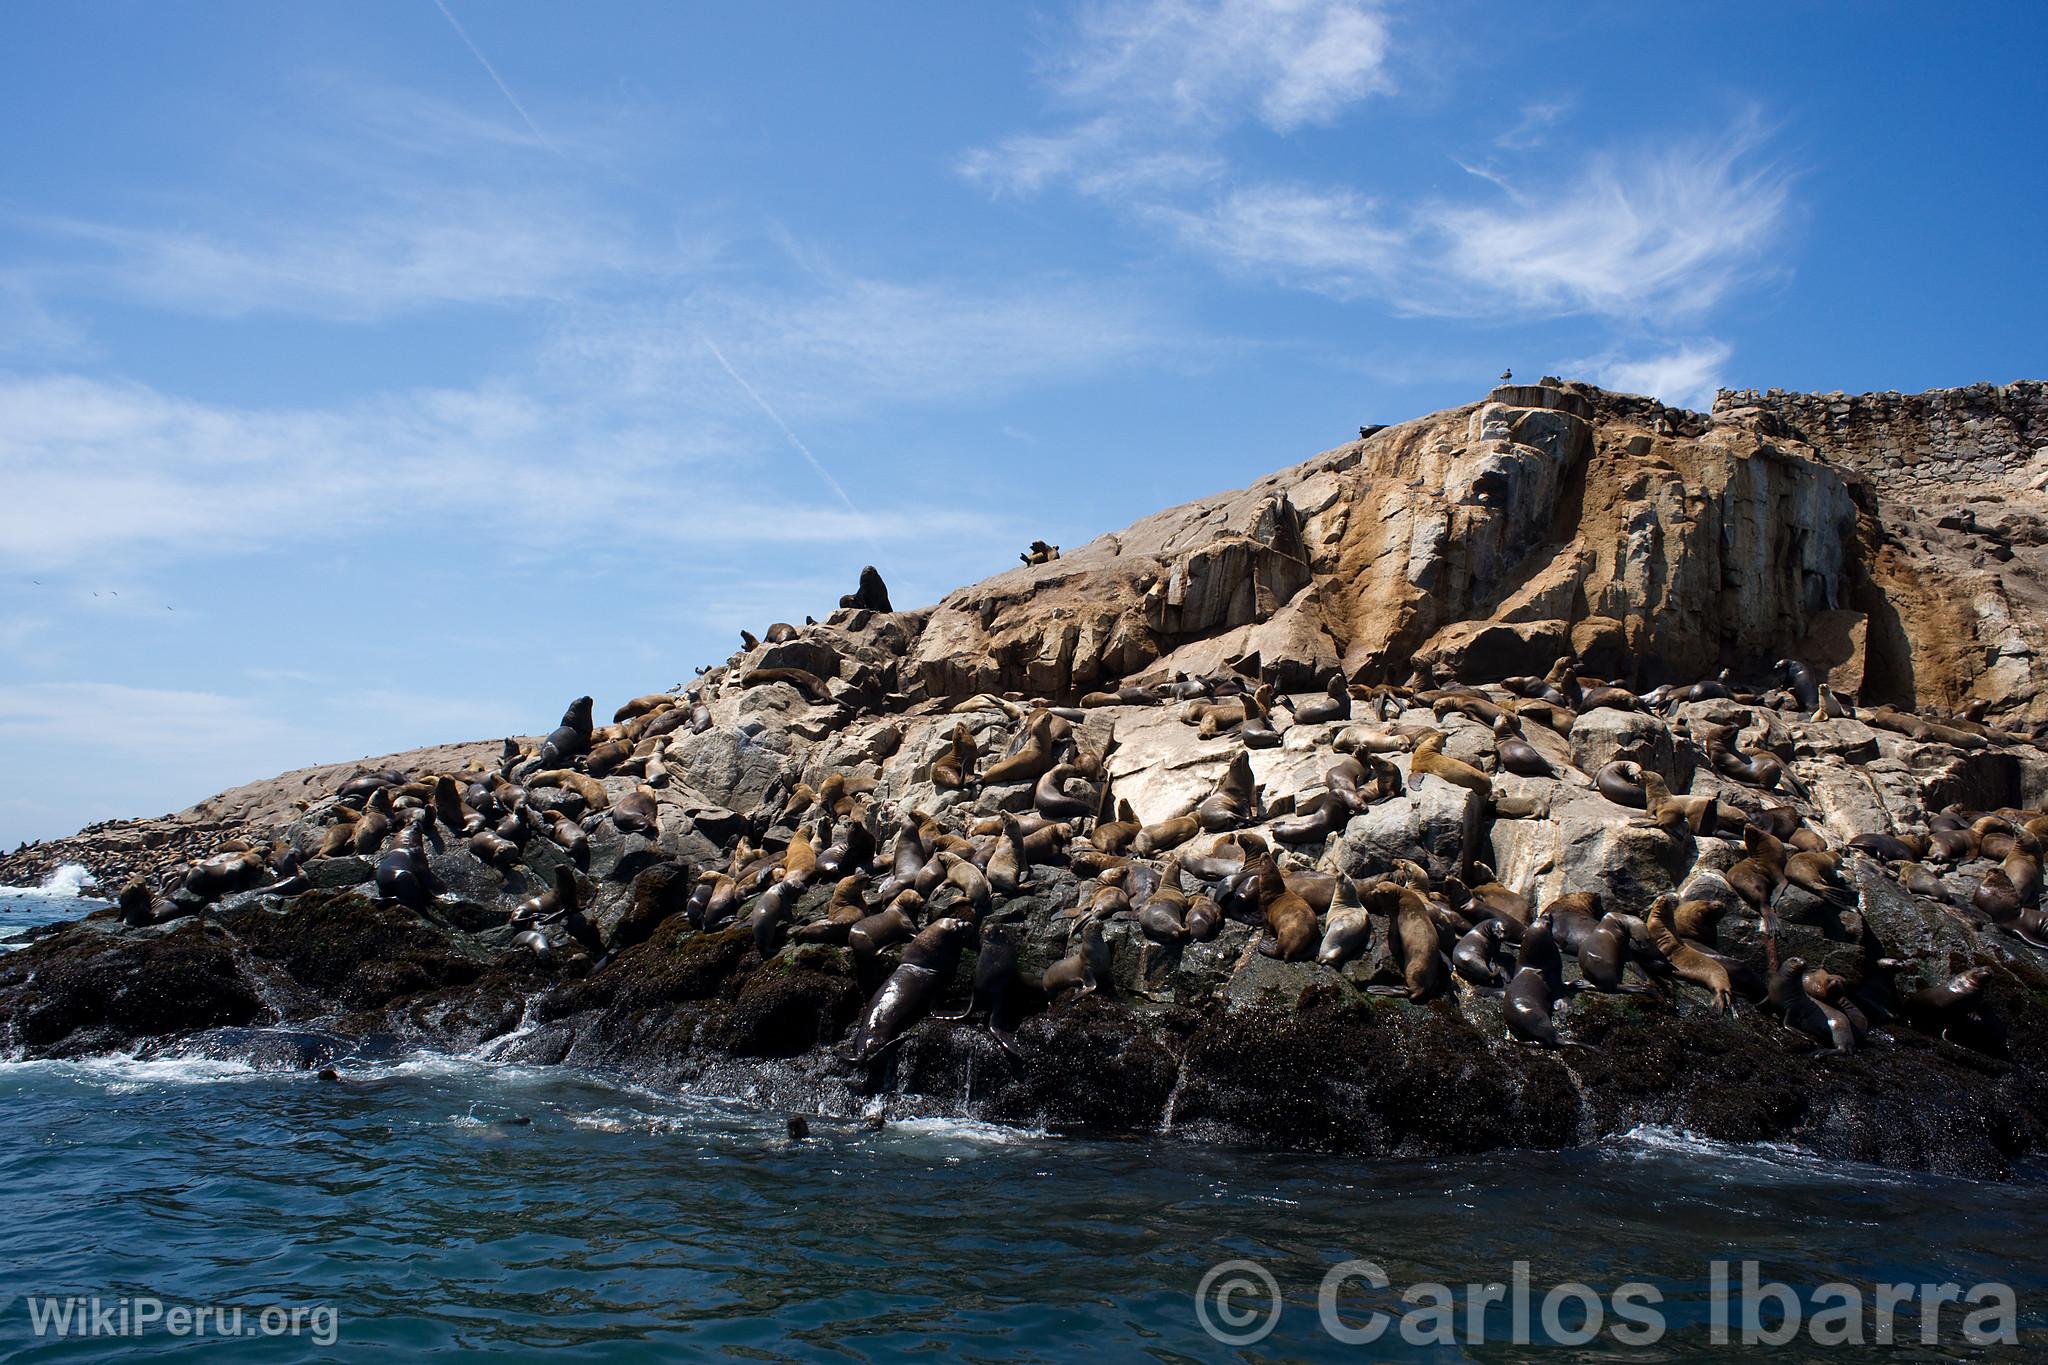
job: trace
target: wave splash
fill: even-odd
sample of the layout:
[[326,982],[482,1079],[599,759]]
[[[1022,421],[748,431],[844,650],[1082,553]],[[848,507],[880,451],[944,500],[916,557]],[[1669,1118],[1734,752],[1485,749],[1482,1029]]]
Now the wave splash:
[[77,863],[64,863],[49,874],[38,887],[0,887],[0,896],[22,897],[31,896],[50,898],[85,898],[97,891],[97,882],[90,870]]

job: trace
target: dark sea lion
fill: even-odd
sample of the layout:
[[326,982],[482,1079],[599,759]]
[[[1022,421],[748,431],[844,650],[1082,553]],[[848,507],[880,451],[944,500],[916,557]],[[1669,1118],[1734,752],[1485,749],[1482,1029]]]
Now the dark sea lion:
[[859,585],[856,592],[841,597],[839,603],[840,607],[888,613],[893,611],[885,583],[874,565],[863,566],[859,576]]
[[1282,743],[1282,734],[1272,723],[1271,708],[1272,688],[1262,685],[1256,692],[1244,699],[1244,718],[1239,730],[1241,743],[1248,749],[1261,749],[1277,747]]
[[1488,918],[1460,938],[1453,951],[1452,958],[1453,968],[1459,976],[1475,985],[1487,988],[1505,987],[1509,976],[1495,958],[1505,937],[1502,921]]
[[386,901],[400,903],[416,910],[424,910],[428,899],[431,875],[422,856],[412,847],[398,846],[387,851],[380,857],[375,870],[375,881],[380,897]]
[[520,858],[520,850],[518,845],[489,830],[482,830],[471,837],[467,846],[472,855],[484,862],[504,871],[516,866]]
[[1327,792],[1311,804],[1305,813],[1273,821],[1269,833],[1278,842],[1291,845],[1318,842],[1343,826],[1352,812],[1344,799],[1334,792]]
[[1045,709],[1039,707],[1027,719],[1020,737],[1020,744],[1013,753],[988,767],[981,779],[984,786],[997,786],[1026,781],[1036,781],[1055,763],[1056,726],[1065,725]]
[[572,701],[564,713],[560,724],[544,739],[539,752],[540,765],[545,769],[563,766],[589,750],[593,730],[591,697],[583,696]]
[[1610,993],[1631,992],[1641,989],[1624,985],[1624,970],[1629,958],[1629,932],[1621,917],[1609,911],[1597,921],[1591,930],[1580,937],[1576,951],[1584,980],[1595,989]]
[[481,814],[465,805],[453,779],[445,774],[435,779],[431,803],[435,816],[451,834],[467,837],[476,833],[484,827],[484,820]]
[[1064,991],[1072,990],[1087,993],[1103,989],[1110,982],[1110,953],[1102,934],[1100,921],[1092,917],[1082,921],[1078,931],[1079,941],[1070,954],[1046,969],[1041,980],[1042,991],[1056,1002]]
[[1929,843],[1928,837],[1924,835],[1897,836],[1886,832],[1857,834],[1848,841],[1848,846],[1886,863],[1915,861],[1926,853]]
[[1552,764],[1532,745],[1514,733],[1513,722],[1504,714],[1493,724],[1496,740],[1496,760],[1501,770],[1515,775],[1554,778],[1558,775]]
[[865,894],[870,882],[870,874],[863,871],[844,875],[834,886],[823,917],[796,930],[791,937],[803,942],[845,943],[852,926],[868,915]]
[[1743,828],[1743,837],[1748,856],[1734,864],[1725,875],[1730,886],[1753,908],[1767,916],[1779,888],[1784,884],[1787,858],[1783,844],[1777,837],[1751,823]]
[[851,1049],[852,1061],[863,1066],[873,1061],[902,1038],[908,1030],[924,1018],[944,992],[955,971],[962,946],[974,929],[966,920],[942,918],[925,927],[906,947],[903,958],[871,1001],[856,1030]]
[[120,891],[117,902],[123,924],[129,927],[145,927],[164,921],[177,913],[170,904],[156,900],[147,882],[140,878],[134,878],[127,882]]
[[1940,985],[1915,990],[1905,995],[1901,1002],[1905,1018],[1914,1028],[1945,1038],[1949,1030],[1960,1025],[1981,1008],[1983,992],[1993,974],[1992,968],[1979,966],[1951,977]]
[[978,1014],[984,1015],[989,1033],[1013,1056],[1017,1055],[1012,1032],[1012,999],[1018,977],[1018,962],[1016,948],[1009,925],[993,922],[983,930],[975,961],[970,998],[966,1008],[957,1015],[932,1015],[936,1019],[951,1022],[970,1021]]
[[362,815],[354,824],[350,837],[355,853],[368,854],[377,851],[393,828],[394,813],[387,790],[379,788],[371,796],[366,804]]
[[1093,795],[1083,796],[1071,794],[1065,789],[1068,782],[1084,776],[1084,770],[1078,765],[1068,763],[1052,766],[1038,780],[1033,791],[1033,808],[1039,815],[1056,820],[1084,820],[1096,812],[1096,800]]
[[1647,802],[1643,771],[1639,765],[1626,760],[1615,760],[1604,765],[1595,773],[1595,786],[1600,795],[1615,804],[1641,809],[1646,808]]
[[647,786],[640,786],[635,791],[620,798],[611,808],[610,813],[615,825],[622,833],[652,835],[658,830],[658,815],[655,793]]
[[[917,932],[917,926],[907,906],[922,904],[922,898],[907,903],[900,897],[882,910],[857,920],[848,931],[847,942],[857,962],[871,963],[889,948],[908,940]],[[915,896],[916,892],[904,892],[903,896]]]
[[759,956],[765,960],[774,956],[780,945],[795,905],[803,890],[802,884],[792,879],[775,881],[756,901],[750,915],[749,922]]
[[1328,685],[1325,694],[1296,705],[1289,699],[1288,704],[1298,724],[1316,724],[1337,721],[1348,721],[1351,717],[1352,699],[1346,680],[1338,673]]
[[1371,918],[1353,882],[1348,877],[1339,879],[1316,960],[1321,965],[1337,968],[1366,951],[1371,943]]
[[1515,1041],[1551,1048],[1560,1046],[1551,1011],[1552,1002],[1557,998],[1549,993],[1542,971],[1533,966],[1521,965],[1510,979],[1503,998],[1503,1013],[1507,1034]]
[[1220,931],[1224,915],[1222,908],[1212,897],[1202,893],[1191,898],[1185,917],[1185,921],[1190,939],[1195,942],[1207,942],[1215,938]]
[[1542,913],[1550,925],[1550,937],[1563,952],[1577,956],[1585,939],[1594,932],[1603,913],[1601,898],[1597,893],[1575,892],[1559,896],[1544,907]]
[[1805,1035],[1835,1052],[1845,1054],[1854,1051],[1855,1039],[1853,1027],[1843,1014],[1809,995],[1804,988],[1804,974],[1808,964],[1803,958],[1794,956],[1784,959],[1770,979],[1768,995],[1771,1006],[1780,1014],[1787,1028]]
[[2006,924],[2016,919],[2022,907],[2017,890],[2001,866],[1986,871],[1972,895],[1971,905],[1997,924]]
[[1773,667],[1782,673],[1784,683],[1791,691],[1802,714],[1811,715],[1820,705],[1820,678],[1804,661],[1781,659]]

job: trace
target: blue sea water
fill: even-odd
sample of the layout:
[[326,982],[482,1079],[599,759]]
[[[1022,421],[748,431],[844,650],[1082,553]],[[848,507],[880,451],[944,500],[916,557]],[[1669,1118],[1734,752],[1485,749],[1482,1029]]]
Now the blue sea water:
[[[1712,1263],[1753,1261],[1801,1307],[1802,1327],[1779,1358],[1842,1360],[2048,1359],[2048,1184],[1979,1182],[1843,1166],[1788,1148],[1734,1148],[1649,1130],[1587,1150],[1388,1163],[1218,1150],[1167,1138],[1115,1141],[1050,1136],[959,1121],[814,1121],[808,1141],[788,1140],[784,1116],[706,1097],[655,1094],[596,1076],[451,1056],[345,1066],[339,1084],[300,1069],[264,1069],[197,1049],[187,1056],[0,1063],[0,1353],[36,1359],[93,1360],[194,1350],[194,1333],[138,1321],[139,1305],[220,1310],[199,1349],[242,1360],[406,1358],[481,1348],[554,1359],[963,1360],[1725,1360],[1743,1357],[1739,1291],[1727,1345],[1711,1340]],[[2009,1284],[2020,1345],[1975,1347],[1963,1337],[1964,1308],[1945,1306],[1933,1345],[1903,1308],[1890,1347],[1875,1344],[1874,1284]],[[1809,1327],[1825,1283],[1843,1281],[1863,1294],[1863,1347],[1817,1345]],[[1385,1314],[1389,1329],[1371,1345],[1333,1338],[1317,1303],[1326,1275],[1348,1261],[1372,1261],[1389,1284],[1379,1292],[1359,1272],[1338,1281],[1334,1323],[1345,1331]],[[1611,1296],[1630,1280],[1651,1286],[1666,1333],[1654,1345],[1626,1345]],[[1558,1289],[1564,1339],[1584,1320],[1570,1281],[1603,1303],[1602,1331],[1586,1346],[1544,1345],[1543,1297]],[[94,903],[58,894],[0,896],[0,930],[77,914]],[[1479,1282],[1512,1283],[1525,1262],[1534,1346],[1515,1345],[1512,1302],[1473,1310]],[[1431,1301],[1430,1281],[1446,1286],[1453,1318],[1408,1320],[1420,1344],[1403,1339],[1399,1315]],[[1280,1296],[1271,1333],[1243,1346],[1218,1339],[1262,1327],[1274,1309],[1261,1270]],[[70,1306],[70,1336],[35,1316]],[[250,1337],[223,1346],[224,1322]]]

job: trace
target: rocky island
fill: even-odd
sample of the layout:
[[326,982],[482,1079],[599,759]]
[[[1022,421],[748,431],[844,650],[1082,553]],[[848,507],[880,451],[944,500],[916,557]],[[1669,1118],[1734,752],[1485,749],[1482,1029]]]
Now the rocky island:
[[4,859],[12,883],[80,861],[122,900],[0,959],[0,1045],[17,1058],[236,1049],[308,1068],[429,1048],[588,1067],[801,1112],[967,1113],[993,1121],[1384,1155],[1576,1144],[1647,1122],[1732,1141],[1783,1139],[1841,1158],[1996,1176],[2048,1138],[2048,930],[2039,898],[2048,801],[2048,384],[1862,396],[1724,392],[1707,415],[1550,378],[1362,436],[1241,490],[1176,507],[1067,552],[1040,542],[1018,566],[918,610],[896,610],[874,570],[823,621],[770,625],[727,662],[599,716],[579,697],[551,732],[311,769],[223,794],[173,818],[103,825]]

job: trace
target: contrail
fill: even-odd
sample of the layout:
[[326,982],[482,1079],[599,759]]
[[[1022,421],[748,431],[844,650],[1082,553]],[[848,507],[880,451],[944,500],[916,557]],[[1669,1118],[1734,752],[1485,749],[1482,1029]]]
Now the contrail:
[[486,57],[473,41],[442,0],[433,0],[436,6],[472,53],[537,140],[550,151],[559,154],[554,146],[533,120]]
[[862,533],[880,556],[880,545],[868,528],[867,520],[854,504],[844,488],[829,472],[786,422],[734,368],[720,349],[708,336],[700,333],[700,339],[734,381],[764,413],[778,426],[792,446],[800,452],[820,478],[833,491],[862,528]]

